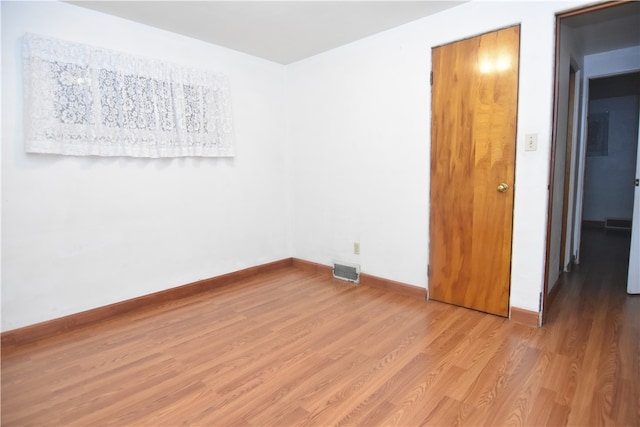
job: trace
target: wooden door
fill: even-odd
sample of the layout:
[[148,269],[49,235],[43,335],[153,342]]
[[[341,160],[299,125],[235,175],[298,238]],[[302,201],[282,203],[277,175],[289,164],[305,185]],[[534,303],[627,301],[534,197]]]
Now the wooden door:
[[508,316],[513,208],[520,26],[515,26],[438,47],[433,49],[430,215],[430,267],[429,298],[503,316]]

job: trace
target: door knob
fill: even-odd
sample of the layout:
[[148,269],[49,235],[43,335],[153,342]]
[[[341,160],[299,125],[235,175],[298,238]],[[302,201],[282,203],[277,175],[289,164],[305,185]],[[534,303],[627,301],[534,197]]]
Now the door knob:
[[503,193],[507,192],[508,188],[509,188],[508,184],[504,183],[500,183],[497,187],[497,189],[498,191]]

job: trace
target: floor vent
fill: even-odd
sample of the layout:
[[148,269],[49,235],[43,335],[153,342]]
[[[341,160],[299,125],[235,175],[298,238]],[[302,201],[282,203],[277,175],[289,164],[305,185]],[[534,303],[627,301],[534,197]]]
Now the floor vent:
[[337,279],[343,280],[355,283],[359,283],[360,273],[360,266],[355,264],[333,263],[333,277]]
[[610,218],[606,218],[605,221],[605,228],[608,229],[612,229],[631,230],[631,219]]

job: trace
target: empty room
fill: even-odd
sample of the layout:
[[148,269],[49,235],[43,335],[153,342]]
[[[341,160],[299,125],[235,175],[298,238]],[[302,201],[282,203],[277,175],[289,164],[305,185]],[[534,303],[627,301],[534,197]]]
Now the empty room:
[[638,143],[640,92],[640,2],[539,1],[2,1],[1,300],[1,423],[6,426],[199,425],[205,426],[640,425],[640,167]]

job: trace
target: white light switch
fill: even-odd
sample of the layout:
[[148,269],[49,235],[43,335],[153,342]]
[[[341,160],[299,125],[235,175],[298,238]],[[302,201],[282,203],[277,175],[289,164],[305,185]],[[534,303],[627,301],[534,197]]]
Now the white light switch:
[[537,134],[526,134],[525,137],[525,151],[536,151],[537,149]]

